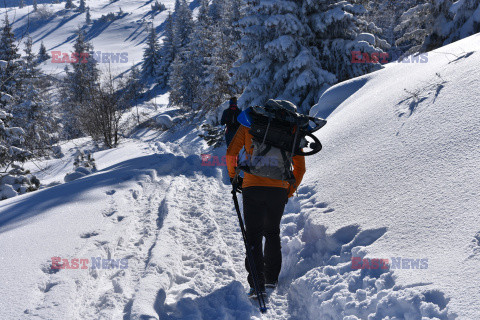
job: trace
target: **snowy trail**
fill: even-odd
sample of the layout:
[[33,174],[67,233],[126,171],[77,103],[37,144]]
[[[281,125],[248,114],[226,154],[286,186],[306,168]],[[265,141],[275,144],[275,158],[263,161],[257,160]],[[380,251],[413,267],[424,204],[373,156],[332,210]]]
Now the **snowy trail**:
[[423,309],[427,318],[454,319],[445,307],[448,301],[440,290],[416,290],[429,284],[419,283],[406,287],[396,284],[394,272],[387,270],[351,270],[351,257],[366,257],[368,248],[387,232],[386,227],[365,229],[358,225],[340,225],[328,231],[322,220],[336,211],[330,204],[318,201],[314,188],[307,185],[301,187],[297,197],[290,200],[286,208],[281,227],[283,263],[279,287],[269,297],[267,314],[261,315],[258,310],[257,302],[246,297],[247,286],[244,265],[244,247],[231,197],[230,187],[226,182],[224,167],[201,167],[201,157],[195,155],[187,156],[180,151],[173,154],[167,146],[154,141],[139,146],[147,154],[113,166],[113,174],[119,182],[103,188],[103,209],[94,213],[100,219],[97,227],[80,234],[76,247],[67,257],[119,259],[128,259],[128,269],[52,270],[46,262],[37,283],[38,291],[33,297],[24,313],[27,319],[259,319],[314,319],[319,317],[337,319],[351,315],[365,320],[373,313],[378,318]]
[[[256,311],[256,307],[245,295],[245,289],[241,283],[245,282],[246,276],[243,266],[244,248],[228,185],[224,184],[223,168],[201,167],[201,157],[174,155],[165,151],[165,146],[155,141],[151,143],[141,143],[140,148],[145,152],[154,154],[131,159],[113,166],[122,169],[121,175],[112,173],[124,186],[114,184],[103,189],[103,210],[93,213],[99,220],[97,227],[79,235],[75,249],[62,258],[81,258],[128,259],[128,268],[121,270],[115,269],[51,270],[50,260],[42,265],[42,276],[36,281],[39,291],[29,303],[24,313],[26,318],[37,319],[143,319],[154,318],[181,319],[189,316],[195,318],[217,318],[250,319]],[[102,177],[109,173],[101,171]]]
[[[157,231],[156,241],[153,247],[133,302],[130,312],[131,319],[156,318],[164,318],[177,319],[189,317],[200,318],[250,318],[252,306],[245,296],[244,290],[238,282],[238,264],[242,250],[242,244],[234,226],[236,217],[229,209],[228,189],[221,181],[221,175],[216,177],[195,173],[189,177],[182,175],[172,178],[159,210],[160,227]],[[220,174],[219,170],[214,170],[214,174]]]

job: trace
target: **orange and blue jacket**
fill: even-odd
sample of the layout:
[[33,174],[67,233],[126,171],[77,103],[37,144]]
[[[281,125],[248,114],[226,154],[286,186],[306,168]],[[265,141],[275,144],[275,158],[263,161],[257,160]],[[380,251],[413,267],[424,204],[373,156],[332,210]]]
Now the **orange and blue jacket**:
[[[243,188],[254,186],[279,187],[288,189],[289,191],[288,197],[291,197],[302,181],[306,169],[304,156],[295,155],[293,158],[293,172],[296,182],[296,186],[290,186],[289,182],[254,175],[245,173],[243,183]],[[252,155],[252,140],[253,136],[249,133],[249,129],[241,124],[227,150],[226,158],[228,171],[230,178],[235,178],[235,168],[237,164],[237,158],[241,149],[245,147],[246,154]]]

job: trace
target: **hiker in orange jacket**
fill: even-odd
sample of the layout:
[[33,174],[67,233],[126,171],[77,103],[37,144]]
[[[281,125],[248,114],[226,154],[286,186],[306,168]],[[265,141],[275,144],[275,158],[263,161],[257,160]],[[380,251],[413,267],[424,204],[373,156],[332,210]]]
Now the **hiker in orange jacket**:
[[[286,202],[294,193],[300,184],[305,172],[305,158],[296,154],[293,158],[293,172],[297,186],[292,186],[287,182],[245,173],[242,185],[244,216],[247,238],[252,250],[259,281],[260,290],[265,292],[265,287],[275,288],[277,284],[282,262],[280,235],[280,224]],[[247,128],[241,124],[227,150],[227,161],[228,173],[232,181],[236,174],[237,158],[242,148],[250,155],[252,154],[252,136]],[[246,262],[246,268],[249,273],[248,280],[250,287],[254,287],[252,275]],[[262,242],[264,236],[266,245],[262,253]]]

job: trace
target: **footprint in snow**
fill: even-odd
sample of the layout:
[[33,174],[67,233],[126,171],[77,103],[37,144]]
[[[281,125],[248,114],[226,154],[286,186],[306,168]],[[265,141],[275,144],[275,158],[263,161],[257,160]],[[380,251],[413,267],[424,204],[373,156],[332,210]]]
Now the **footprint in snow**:
[[39,290],[44,293],[48,293],[52,288],[59,284],[59,282],[47,282],[49,283],[39,285]]
[[[420,284],[415,288],[404,287],[395,284],[394,272],[387,263],[384,268],[353,268],[353,258],[358,258],[363,263],[364,259],[368,252],[367,248],[383,236],[388,230],[384,227],[362,230],[359,225],[347,225],[337,230],[332,234],[327,233],[327,228],[316,219],[311,219],[307,217],[301,230],[299,230],[301,245],[298,236],[292,236],[288,239],[283,239],[282,248],[288,254],[283,258],[286,262],[279,281],[289,284],[285,287],[290,306],[308,318],[315,319],[331,318],[332,314],[342,315],[333,319],[344,319],[343,315],[350,315],[355,319],[366,319],[379,320],[387,318],[403,318],[407,316],[417,319],[438,319],[447,320],[454,319],[455,315],[447,308],[449,300],[440,290],[429,290],[421,291],[421,286],[427,284]],[[348,301],[348,303],[339,303],[339,301]],[[480,232],[477,239],[480,243]]]
[[469,258],[473,258],[477,257],[480,258],[480,231],[475,234],[470,246],[471,247],[473,252],[469,257]]
[[80,238],[87,239],[98,235],[100,234],[96,231],[91,231],[93,232],[82,233],[84,234],[80,235]]
[[42,273],[43,272],[48,275],[53,274],[54,274],[58,273],[61,269],[52,268],[52,263],[53,262],[49,261],[45,263],[41,266]]
[[108,217],[110,217],[116,213],[118,212],[115,210],[106,210],[102,212],[103,216]]

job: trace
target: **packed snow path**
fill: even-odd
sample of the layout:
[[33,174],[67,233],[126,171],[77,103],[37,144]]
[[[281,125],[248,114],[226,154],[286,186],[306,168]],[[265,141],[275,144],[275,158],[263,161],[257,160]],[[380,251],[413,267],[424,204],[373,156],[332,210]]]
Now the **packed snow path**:
[[103,210],[93,213],[101,217],[99,227],[80,234],[78,244],[68,257],[101,257],[107,259],[128,259],[128,269],[52,270],[48,259],[41,267],[43,276],[38,279],[36,292],[24,312],[25,319],[287,319],[343,319],[354,319],[377,319],[404,314],[429,318],[453,319],[454,315],[448,314],[446,306],[448,302],[440,291],[417,292],[414,287],[422,287],[422,283],[406,288],[395,284],[393,273],[386,270],[351,270],[351,256],[365,256],[366,248],[386,233],[386,228],[363,230],[357,225],[346,226],[330,233],[313,218],[336,212],[326,203],[315,203],[313,189],[307,186],[300,188],[298,197],[289,201],[282,224],[282,240],[284,261],[279,288],[269,296],[269,312],[264,316],[258,312],[257,303],[246,297],[247,286],[244,268],[244,248],[226,177],[226,169],[222,167],[202,167],[200,156],[181,156],[165,151],[161,143],[141,143],[147,155],[125,161],[100,171],[98,175],[79,180],[75,184],[98,182],[114,177],[117,182],[103,187]]

